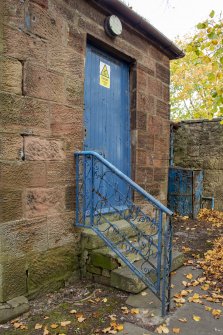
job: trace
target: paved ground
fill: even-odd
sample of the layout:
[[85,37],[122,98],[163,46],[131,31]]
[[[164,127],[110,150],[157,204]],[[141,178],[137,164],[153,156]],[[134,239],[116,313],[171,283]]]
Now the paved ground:
[[[169,330],[170,335],[178,333],[182,335],[210,335],[223,334],[223,307],[222,302],[211,302],[201,298],[206,295],[206,292],[202,291],[199,285],[191,288],[192,292],[185,298],[186,302],[180,307],[176,308],[172,297],[172,310],[168,318],[163,322]],[[160,303],[156,297],[149,291],[145,289],[146,295],[138,294],[129,296],[126,302],[128,305],[139,308],[140,312],[137,317],[141,319],[142,327],[137,327],[133,324],[127,323],[124,324],[124,330],[118,334],[123,335],[145,335],[156,334],[145,329],[148,323],[151,324],[158,324],[163,320],[160,316]],[[192,274],[194,280],[202,275],[202,271],[189,266],[185,266],[177,270],[173,276],[172,285],[173,283],[172,296],[173,296],[185,288],[181,281],[185,281],[187,274]],[[188,302],[188,298],[193,297],[195,293],[199,294],[199,299],[201,301],[196,303],[192,302]],[[214,318],[211,312],[213,309],[217,310],[221,310],[221,317],[218,319]],[[199,321],[195,321],[193,317],[200,317]],[[209,306],[212,310],[206,310]]]

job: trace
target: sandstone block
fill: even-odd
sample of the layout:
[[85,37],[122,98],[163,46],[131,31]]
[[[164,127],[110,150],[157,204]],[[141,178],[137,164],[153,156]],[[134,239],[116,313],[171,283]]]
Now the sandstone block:
[[30,136],[29,137],[25,137],[25,156],[27,160],[44,160],[42,161],[51,160],[61,160],[65,159],[65,155],[63,147],[63,143],[61,141],[44,139],[36,137]]
[[49,250],[49,251],[41,253],[34,255],[29,259],[28,266],[28,293],[31,294],[35,290],[39,290],[46,284],[55,282],[66,279],[72,276],[73,272],[79,268],[78,258],[72,244],[65,246],[61,247]]
[[24,89],[25,95],[27,95],[35,97],[53,101],[63,103],[65,99],[64,92],[64,88],[65,84],[63,75],[55,72],[49,71],[46,68],[32,64],[27,62],[24,68],[25,73],[24,78]]
[[75,250],[78,252],[80,251],[80,230],[79,230],[75,227],[74,226],[74,213],[70,214],[65,214],[49,216],[47,217],[48,237],[49,247],[50,249],[58,247],[61,247],[67,244],[73,244]]
[[84,56],[77,52],[72,48],[67,47],[61,48],[61,46],[57,44],[50,44],[48,50],[48,60],[49,68],[55,71],[59,72],[63,74],[65,73],[69,75],[75,75],[76,80],[83,81],[84,79]]
[[0,95],[0,102],[1,110],[0,123],[0,127],[2,127],[8,131],[11,130],[13,133],[15,129],[16,130],[22,132],[29,127],[33,130],[37,132],[46,132],[49,128],[49,110],[48,103],[32,98],[13,95],[1,92]]
[[27,34],[21,30],[15,29],[9,26],[4,26],[3,35],[4,33],[3,46],[3,51],[4,55],[5,55],[25,61],[31,61],[36,62],[40,64],[46,64],[47,58],[47,45],[45,41],[36,36]]
[[72,186],[67,186],[65,190],[65,202],[66,210],[69,211],[73,211],[75,210],[76,200],[76,189],[74,185]]
[[86,42],[85,44],[86,36],[85,32],[82,32],[74,27],[75,26],[69,26],[68,44],[68,46],[72,48],[77,52],[84,54],[85,54],[85,48]]
[[162,84],[162,94],[163,92],[162,96],[162,100],[166,103],[169,103],[170,98],[170,94],[169,87],[168,85]]
[[69,76],[69,77],[66,78],[65,90],[66,92],[66,100],[68,105],[71,104],[81,108],[83,108],[83,106],[84,100],[83,102],[84,96],[84,88],[83,81],[74,78]]
[[160,99],[162,99],[162,85],[161,81],[151,76],[148,76],[148,90],[150,94]]
[[57,161],[53,162],[51,161],[47,162],[47,181],[48,185],[52,186],[53,185],[60,185],[58,184],[64,185],[68,183],[70,183],[74,184],[75,182],[75,175],[74,158],[73,160],[65,161]]
[[138,134],[138,139],[137,148],[142,149],[146,149],[150,151],[150,152],[154,150],[154,138],[153,134],[150,135],[145,132],[140,131]]
[[23,215],[22,202],[22,191],[18,190],[11,190],[3,189],[2,186],[2,180],[1,182],[0,203],[1,203],[0,212],[0,221],[3,222],[21,219]]
[[24,27],[25,9],[25,3],[21,1],[13,0],[7,1],[9,0],[3,0],[1,1],[2,9],[3,9],[0,15],[3,14],[3,16],[2,21],[6,24],[14,27],[18,27],[22,28]]
[[16,318],[18,316],[28,311],[29,309],[29,304],[27,298],[26,298],[23,296],[19,297],[17,297],[13,299],[12,299],[6,303],[4,303],[0,304],[0,324]]
[[23,67],[21,62],[15,59],[10,58],[6,58],[0,57],[0,74],[1,72],[0,81],[0,90],[3,91],[10,92],[18,94],[22,94],[22,67]]
[[157,78],[161,80],[163,82],[167,84],[169,84],[170,80],[170,72],[169,68],[166,67],[158,63],[156,63],[156,74]]
[[39,5],[44,8],[48,8],[48,0],[32,0],[30,1]]
[[48,215],[52,215],[59,214],[65,210],[64,189],[52,188],[33,188],[31,189],[26,189],[25,194],[25,209],[26,217],[30,218],[33,217]]
[[154,97],[151,96],[141,92],[138,92],[137,97],[137,110],[141,111],[142,112],[146,113],[150,115],[154,115],[156,113],[155,106],[155,102]]
[[170,118],[170,110],[169,105],[159,100],[157,100],[156,110],[156,114],[163,118],[168,119]]
[[55,11],[47,11],[42,7],[34,3],[30,3],[28,8],[27,17],[29,17],[29,20],[26,20],[26,29],[35,35],[45,39],[49,41],[56,41],[60,42],[62,41],[67,29],[66,23],[62,19]]
[[22,138],[19,134],[18,136],[8,134],[4,134],[4,136],[2,135],[0,135],[0,159],[5,160],[11,160],[15,161],[20,159],[21,157],[22,142]]
[[15,259],[4,260],[6,261],[1,261],[0,268],[0,280],[1,284],[0,289],[0,301],[3,302],[18,296],[25,295],[27,291],[26,280],[27,282],[26,266],[26,262],[25,258],[13,258]]
[[8,163],[5,162],[1,164],[2,181],[3,187],[9,189],[14,190],[19,189],[23,190],[26,187],[42,187],[46,186],[46,168],[44,162],[33,162],[21,161],[19,162],[14,162]]
[[16,257],[23,257],[27,256],[30,252],[40,252],[48,249],[48,240],[47,233],[48,235],[46,218],[38,218],[34,220],[19,220],[5,223],[0,226],[0,232],[2,237],[1,246],[1,254],[0,258],[4,260],[10,257],[12,260]]

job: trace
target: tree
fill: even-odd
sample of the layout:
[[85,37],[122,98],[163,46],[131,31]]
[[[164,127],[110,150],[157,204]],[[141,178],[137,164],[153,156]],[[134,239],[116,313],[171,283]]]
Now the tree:
[[171,89],[172,119],[187,119],[204,118],[223,117],[223,21],[221,17],[215,18],[215,14],[212,10],[208,19],[200,23],[196,27],[196,31],[194,35],[185,37],[183,41],[177,41],[177,44],[186,51],[186,56],[179,60],[173,61],[171,67]]

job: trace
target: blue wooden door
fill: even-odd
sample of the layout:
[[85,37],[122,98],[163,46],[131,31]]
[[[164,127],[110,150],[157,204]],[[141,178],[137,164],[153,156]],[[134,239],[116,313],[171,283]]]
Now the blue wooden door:
[[[89,44],[87,47],[85,70],[85,89],[84,93],[85,99],[85,134],[84,149],[96,151],[101,154],[111,163],[127,175],[130,176],[130,123],[129,100],[129,68],[128,64],[105,53],[97,49],[93,46]],[[121,188],[121,191],[124,195],[126,191],[124,183],[119,183]],[[116,206],[115,199],[110,199]],[[111,179],[111,184],[115,181]],[[109,190],[106,190],[108,195]]]

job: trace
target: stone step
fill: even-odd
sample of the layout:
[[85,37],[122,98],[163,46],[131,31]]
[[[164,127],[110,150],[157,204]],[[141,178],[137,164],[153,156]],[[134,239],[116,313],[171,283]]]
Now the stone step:
[[[138,293],[145,289],[146,285],[126,266],[125,267],[121,267],[112,271],[111,270],[110,285],[113,287],[129,292],[134,293]],[[177,251],[173,251],[171,272],[172,271],[174,271],[182,266],[185,260],[183,254]],[[143,263],[142,259],[140,261],[133,262],[135,266],[140,269]],[[154,282],[156,279],[155,273],[150,275],[150,279]]]
[[[89,253],[89,257],[88,264],[99,268],[109,270],[113,270],[121,266],[125,266],[125,264],[118,256],[115,252],[108,247],[103,247],[105,248],[101,248],[93,250]],[[136,252],[135,253],[133,248],[132,250],[127,250],[125,246],[119,245],[119,249],[131,263],[135,262],[140,260],[141,258],[140,254]],[[138,242],[134,242],[134,237],[129,239],[133,246],[137,248],[139,247],[139,243]],[[155,251],[155,247],[151,247],[151,252]],[[91,272],[89,267],[87,267],[87,271]],[[144,254],[148,251],[144,249]],[[157,239],[155,239],[154,242],[157,242]],[[141,247],[142,253],[143,251]]]
[[[89,250],[98,249],[104,247],[105,245],[104,241],[91,229],[87,228],[84,228],[82,232],[82,246],[83,250]],[[118,220],[118,221],[111,222],[118,227],[119,231],[123,233],[129,237],[133,237],[136,235],[135,231],[131,226],[126,220]],[[121,236],[111,229],[107,232],[106,233],[106,228],[110,227],[107,223],[103,223],[99,226],[98,226],[100,231],[105,231],[105,235],[107,236],[109,240],[116,242],[120,241],[122,240]],[[147,233],[151,233],[148,223],[142,222],[138,222],[137,227],[141,230]]]

